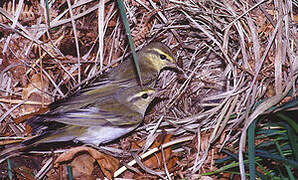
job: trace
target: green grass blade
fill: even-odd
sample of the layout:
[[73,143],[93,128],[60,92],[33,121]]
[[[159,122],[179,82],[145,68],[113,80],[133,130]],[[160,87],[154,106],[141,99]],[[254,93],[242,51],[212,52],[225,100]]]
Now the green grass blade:
[[[290,180],[295,180],[293,173],[292,173],[290,168],[289,165],[285,164],[284,165],[289,176]],[[276,140],[275,142],[276,146],[279,152],[281,157],[285,158],[285,157],[278,142]]]
[[73,171],[71,166],[67,166],[68,178],[69,180],[73,180]]
[[137,72],[140,81],[141,87],[142,85],[142,79],[141,75],[138,61],[138,57],[136,53],[132,38],[130,29],[126,15],[126,13],[124,5],[122,1],[123,0],[117,0],[118,5],[122,19],[122,20],[124,24],[125,29],[127,37],[128,37],[129,42],[132,52],[133,57]]
[[13,178],[12,169],[11,168],[11,164],[9,159],[7,159],[8,175],[9,179],[12,180]]
[[292,128],[296,131],[294,132],[298,133],[298,125],[294,120],[287,116],[282,113],[277,113],[277,116],[288,123],[288,124],[292,126]]
[[50,15],[49,4],[48,0],[45,0],[46,11],[47,17],[48,28],[50,29]]
[[249,166],[249,170],[250,178],[251,180],[255,180],[256,178],[256,173],[255,156],[255,146],[254,142],[255,138],[256,120],[254,120],[251,124],[248,129],[248,154]]
[[291,159],[288,159],[283,157],[279,155],[273,154],[267,151],[257,150],[256,153],[257,151],[257,156],[264,158],[273,159],[271,160],[277,161],[281,163],[285,163],[293,167],[294,168],[298,168],[298,162]]
[[298,161],[298,151],[297,136],[293,129],[288,125],[286,125],[286,126],[288,133],[289,140],[291,148],[293,152],[293,155],[296,161]]

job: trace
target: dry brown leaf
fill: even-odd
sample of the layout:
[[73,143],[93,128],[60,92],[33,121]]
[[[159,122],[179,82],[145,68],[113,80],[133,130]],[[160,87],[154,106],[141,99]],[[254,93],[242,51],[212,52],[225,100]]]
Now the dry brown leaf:
[[48,86],[49,86],[49,82],[45,79],[42,80],[40,75],[38,74],[34,74],[33,76],[32,74],[31,80],[30,78],[31,83],[27,85],[28,86],[24,88],[22,92],[22,96],[24,99],[28,99],[30,95],[34,92],[40,92],[42,89],[43,91],[47,90]]
[[[147,158],[143,161],[144,165],[150,168],[155,169],[164,169],[162,154],[160,150],[159,152],[152,155]],[[169,147],[164,149],[165,160],[167,163],[166,165],[169,171],[173,170],[173,168],[177,163],[177,157],[172,157],[172,152],[171,147]],[[152,145],[151,148],[160,147],[161,145],[166,143],[170,141],[172,136],[173,135],[168,134],[164,135],[164,134],[158,136]],[[131,148],[136,148],[141,147],[144,145],[144,141],[141,142],[133,143],[133,147]]]
[[101,169],[105,175],[106,176],[110,179],[112,179],[113,176],[115,171],[119,168],[119,160],[111,156],[109,156],[97,151],[96,155],[95,157],[95,153],[93,156],[97,161],[100,166]]
[[[64,164],[64,165],[59,166],[59,170],[52,169],[52,170],[47,173],[47,179],[50,180],[64,179],[68,179],[67,165]],[[94,180],[97,178],[93,175],[89,174],[85,174],[81,172],[77,172],[77,170],[72,167],[73,177],[73,179],[78,180]]]
[[294,15],[293,18],[296,23],[298,20],[298,15]]
[[14,169],[16,177],[16,179],[21,180],[34,180],[35,178],[32,171],[33,171],[33,170],[25,166],[20,166],[22,167],[14,168]]
[[115,158],[111,156],[104,154],[92,148],[88,147],[75,147],[77,148],[73,148],[66,152],[60,155],[55,162],[55,166],[58,167],[56,166],[62,163],[62,162],[66,162],[72,160],[75,156],[76,154],[84,152],[88,152],[91,157],[93,158],[93,164],[94,160],[96,160],[105,176],[109,178],[110,180],[113,176],[114,172],[118,169],[119,165],[119,161]]
[[74,177],[76,177],[86,175],[91,175],[94,168],[94,161],[93,157],[92,157],[88,154],[82,154],[75,158],[70,164],[73,169]]
[[[43,93],[48,91],[49,83],[47,79],[45,78],[42,79],[40,74],[35,74],[31,77],[30,82],[25,88],[23,88],[22,94],[22,98],[25,100],[29,100],[39,102],[49,103],[50,101],[50,97],[45,93]],[[23,112],[24,114],[28,114],[36,111],[40,109],[40,106],[32,105],[24,105]]]

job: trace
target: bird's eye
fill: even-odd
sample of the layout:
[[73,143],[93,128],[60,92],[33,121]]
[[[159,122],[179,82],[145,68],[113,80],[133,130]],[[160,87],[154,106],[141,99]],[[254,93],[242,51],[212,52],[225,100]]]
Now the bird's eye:
[[161,53],[160,57],[163,61],[164,60],[166,59],[166,55],[162,54]]
[[141,96],[143,99],[147,99],[148,98],[148,94],[146,93]]

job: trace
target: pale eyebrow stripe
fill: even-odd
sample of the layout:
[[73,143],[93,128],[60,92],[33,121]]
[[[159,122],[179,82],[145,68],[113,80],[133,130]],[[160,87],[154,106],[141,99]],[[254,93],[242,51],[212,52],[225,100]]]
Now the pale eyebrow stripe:
[[162,54],[166,56],[168,58],[166,59],[173,60],[174,60],[173,57],[172,57],[163,51],[159,49],[155,48],[152,49],[152,50],[159,53],[160,54]]
[[139,99],[144,93],[150,94],[153,94],[154,92],[154,90],[149,90],[151,89],[143,91],[142,91],[132,96],[127,98],[128,103],[129,102],[133,102],[137,100],[135,99]]

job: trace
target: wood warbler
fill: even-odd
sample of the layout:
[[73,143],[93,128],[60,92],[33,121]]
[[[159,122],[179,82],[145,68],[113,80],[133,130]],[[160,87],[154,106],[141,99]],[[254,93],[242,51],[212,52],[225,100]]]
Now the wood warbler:
[[0,153],[0,162],[1,162],[9,157],[27,150],[40,144],[48,143],[65,142],[70,141],[96,145],[106,143],[116,139],[126,134],[136,128],[142,121],[148,106],[154,98],[160,94],[160,92],[156,92],[153,88],[146,88],[144,89],[137,85],[136,87],[122,88],[115,92],[107,93],[103,96],[97,96],[92,103],[86,104],[77,109],[63,110],[65,106],[70,106],[78,104],[81,100],[79,95],[72,96],[66,99],[68,100],[63,99],[55,102],[50,105],[50,109],[47,113],[35,116],[27,121],[27,122],[32,128],[33,137],[24,141],[19,145],[5,150]]

